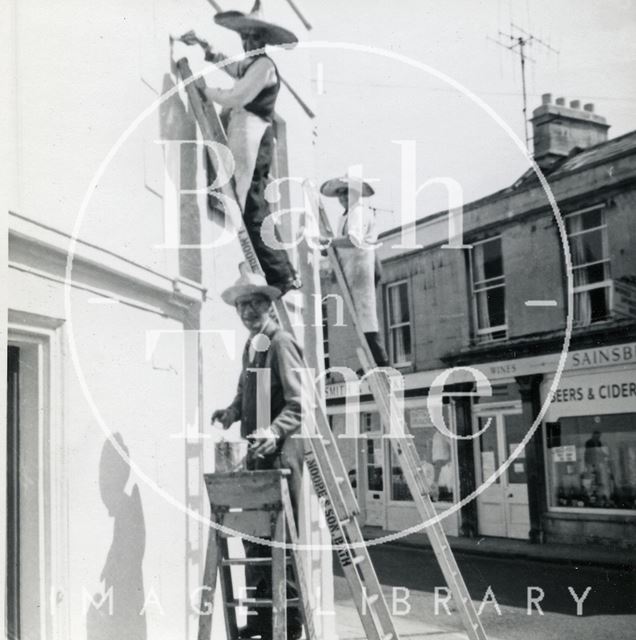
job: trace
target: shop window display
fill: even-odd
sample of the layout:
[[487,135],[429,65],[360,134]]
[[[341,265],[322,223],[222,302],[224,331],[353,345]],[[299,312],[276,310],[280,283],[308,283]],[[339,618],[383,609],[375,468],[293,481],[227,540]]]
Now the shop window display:
[[[406,417],[410,431],[414,437],[414,442],[423,466],[425,475],[428,483],[431,488],[431,497],[433,501],[446,502],[453,502],[455,490],[455,463],[452,440],[440,432],[430,421],[427,409],[412,409],[406,412]],[[392,471],[391,482],[391,499],[397,501],[411,501],[412,497],[403,474],[401,466],[393,461],[393,452],[390,450],[391,467]],[[444,406],[444,414],[446,425],[450,428],[447,406]]]
[[547,425],[548,466],[552,507],[597,508],[627,510],[636,510],[636,413],[592,416],[564,417]]

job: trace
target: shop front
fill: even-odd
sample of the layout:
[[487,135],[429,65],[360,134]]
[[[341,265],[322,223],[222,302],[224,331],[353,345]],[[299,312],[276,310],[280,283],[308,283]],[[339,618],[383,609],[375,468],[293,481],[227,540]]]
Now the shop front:
[[[394,459],[390,439],[382,429],[379,415],[373,402],[360,403],[357,426],[353,426],[345,405],[327,405],[333,430],[336,435],[340,452],[357,495],[365,525],[380,528],[389,532],[399,532],[417,525],[423,521],[417,511],[401,467]],[[457,465],[457,452],[454,440],[440,433],[430,421],[424,390],[419,398],[407,398],[404,403],[404,416],[422,463],[428,481],[432,489],[431,495],[438,514],[453,506],[458,497]],[[441,520],[448,535],[458,536],[459,518],[456,512]],[[452,411],[445,407],[445,420],[450,429],[454,429]],[[352,437],[355,428],[359,428],[359,437]],[[333,401],[334,395],[333,388],[330,396]]]
[[[554,394],[546,416],[544,444],[546,465],[548,510],[544,518],[546,540],[572,543],[595,542],[636,546],[636,367],[621,364],[579,371],[565,371]],[[543,383],[542,396],[547,397],[553,378],[547,378]]]
[[[566,359],[556,392],[550,393],[561,354],[555,353],[471,365],[489,378],[490,394],[450,393],[444,406],[444,422],[454,433],[473,436],[469,439],[448,438],[432,423],[426,401],[428,388],[441,371],[419,372],[405,376],[404,416],[423,464],[438,514],[474,492],[476,498],[442,520],[448,535],[488,536],[527,539],[532,542],[607,543],[636,547],[636,344],[630,343],[570,351]],[[356,489],[365,523],[391,532],[402,531],[421,522],[399,464],[394,462],[389,439],[384,433],[372,397],[365,391],[356,412],[360,437],[351,437],[344,385],[332,385],[327,389],[328,409],[343,458]],[[525,447],[512,457],[546,405],[545,413]],[[453,384],[470,385],[470,377],[454,374]],[[489,481],[506,461],[508,466],[496,479]]]

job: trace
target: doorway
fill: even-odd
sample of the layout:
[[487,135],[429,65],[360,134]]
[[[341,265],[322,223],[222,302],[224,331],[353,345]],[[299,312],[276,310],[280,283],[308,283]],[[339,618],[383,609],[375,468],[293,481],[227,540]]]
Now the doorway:
[[[525,453],[523,450],[518,457],[514,459],[505,471],[489,486],[481,491],[477,498],[478,526],[480,535],[528,539],[530,527],[528,499],[527,476]],[[485,428],[489,420],[491,425],[474,441],[476,478],[479,487],[491,477],[510,456],[527,433],[527,427],[522,416],[520,403],[515,402],[499,406],[474,406],[474,433],[478,432]]]

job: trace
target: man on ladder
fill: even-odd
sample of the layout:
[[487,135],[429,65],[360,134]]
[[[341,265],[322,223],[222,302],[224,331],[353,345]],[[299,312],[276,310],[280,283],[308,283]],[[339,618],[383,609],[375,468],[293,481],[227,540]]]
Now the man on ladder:
[[320,190],[322,194],[328,197],[337,197],[344,210],[337,237],[330,243],[336,250],[341,261],[345,277],[350,290],[358,319],[374,359],[377,367],[389,366],[388,357],[380,339],[376,302],[376,285],[381,278],[379,261],[375,258],[375,247],[377,243],[377,232],[374,212],[361,199],[373,195],[374,191],[368,183],[353,177],[345,176],[328,180],[322,184]]
[[[268,285],[262,276],[244,272],[233,286],[222,292],[222,298],[227,304],[235,306],[241,320],[250,333],[244,349],[237,394],[228,408],[214,411],[211,420],[220,422],[225,430],[240,419],[242,437],[255,440],[248,453],[247,470],[286,468],[291,471],[290,490],[296,520],[301,489],[303,457],[303,439],[290,437],[301,429],[301,382],[299,369],[304,367],[302,352],[292,335],[281,329],[271,316],[272,302],[281,296],[280,291]],[[254,565],[246,568],[246,583],[248,598],[272,598],[271,573],[268,566]],[[239,637],[243,639],[258,636],[263,640],[272,640],[271,610],[260,608],[248,612],[248,625],[241,630]],[[287,613],[288,627],[288,640],[296,640],[302,633],[301,617],[297,608],[290,608]],[[246,557],[267,557],[271,551],[268,546],[244,541]],[[287,599],[298,597],[296,586],[290,583],[288,574]],[[270,392],[269,406],[264,407],[261,401],[264,386]],[[258,373],[264,369],[268,370],[269,380],[261,378]]]
[[[269,177],[275,146],[273,118],[281,81],[274,61],[262,51],[265,46],[293,46],[298,40],[293,33],[277,25],[262,20],[259,15],[260,5],[258,0],[251,13],[246,15],[238,11],[228,11],[216,13],[215,23],[239,33],[245,54],[261,51],[236,62],[227,64],[222,68],[237,81],[231,89],[205,88],[205,98],[223,106],[222,120],[226,122],[228,143],[235,165],[234,175],[238,202],[243,211],[245,225],[269,284],[279,289],[283,295],[291,289],[300,288],[301,284],[285,250],[272,248],[260,235],[263,222],[270,212],[264,193]],[[227,58],[224,54],[213,51],[209,44],[190,31],[179,39],[189,45],[199,44],[205,50],[205,59],[214,63],[221,63]]]

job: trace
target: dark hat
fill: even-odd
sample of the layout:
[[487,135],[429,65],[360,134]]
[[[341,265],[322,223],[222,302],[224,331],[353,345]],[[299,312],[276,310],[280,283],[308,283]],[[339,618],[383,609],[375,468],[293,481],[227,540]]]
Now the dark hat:
[[298,38],[290,31],[280,26],[266,21],[261,18],[260,1],[257,0],[251,12],[248,15],[238,11],[226,11],[217,13],[214,18],[215,22],[219,25],[240,33],[249,30],[257,29],[263,32],[265,43],[274,46],[293,46],[298,42]]
[[369,197],[375,193],[373,189],[368,183],[356,178],[348,176],[342,176],[344,177],[333,178],[324,182],[320,188],[320,192],[327,197],[337,197],[340,192],[352,189],[359,191],[361,190],[361,197]]

